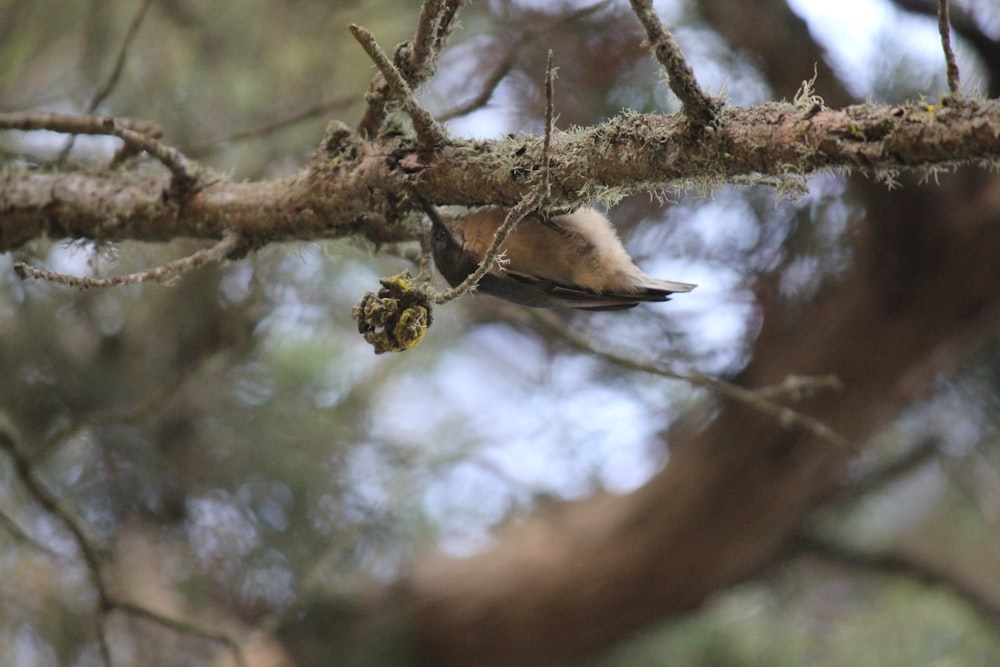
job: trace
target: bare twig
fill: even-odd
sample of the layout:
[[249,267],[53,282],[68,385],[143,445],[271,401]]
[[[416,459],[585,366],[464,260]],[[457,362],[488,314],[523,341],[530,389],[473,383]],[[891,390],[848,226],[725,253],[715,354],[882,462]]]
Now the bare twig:
[[601,349],[569,327],[546,314],[531,312],[535,319],[558,334],[576,348],[604,359],[625,368],[685,382],[696,387],[704,388],[748,406],[775,419],[783,426],[790,428],[799,428],[824,441],[849,450],[855,449],[851,442],[818,419],[772,401],[767,396],[780,393],[769,387],[753,390],[696,372],[684,373]]
[[277,119],[256,127],[234,133],[228,136],[195,144],[185,147],[185,153],[191,157],[199,157],[210,154],[224,145],[264,137],[281,130],[315,118],[323,117],[331,113],[345,109],[354,102],[353,98],[343,98],[329,102],[325,102],[308,107],[286,117]]
[[482,278],[497,265],[501,265],[505,262],[501,254],[501,246],[514,230],[518,223],[532,211],[536,205],[534,198],[528,197],[509,210],[503,223],[497,230],[491,243],[478,267],[461,283],[456,287],[434,294],[430,296],[431,301],[437,304],[444,304],[474,290]]
[[154,281],[162,283],[178,275],[189,272],[207,263],[223,261],[242,241],[242,236],[237,232],[230,230],[215,244],[185,257],[164,264],[155,268],[136,273],[99,279],[75,276],[41,269],[19,262],[14,265],[14,270],[21,279],[40,279],[71,287],[82,289],[112,287]]
[[105,116],[66,114],[32,111],[0,113],[0,129],[7,130],[35,131],[40,130],[78,134],[95,135],[112,135],[111,129],[113,124],[156,138],[162,134],[161,128],[156,124],[141,120],[126,118],[112,118]]
[[951,43],[951,32],[948,0],[938,0],[938,27],[947,67],[947,79],[950,93],[956,97],[961,94],[960,87],[960,77],[956,59]]
[[[85,110],[86,115],[93,114],[100,105],[114,89],[120,79],[126,60],[128,48],[134,40],[144,19],[152,0],[144,0],[130,22],[116,56],[112,69],[105,80],[96,90]],[[70,138],[62,150],[58,159],[59,164],[65,162],[75,142],[75,136]]]
[[418,276],[416,282],[423,286],[430,286],[432,281],[432,262],[431,231],[429,228],[427,233],[421,235],[419,241],[420,246],[419,253],[417,260],[419,267]]
[[112,600],[110,606],[110,610],[114,610],[149,621],[179,633],[192,636],[215,643],[223,645],[231,651],[238,667],[243,667],[247,664],[242,648],[233,638],[224,633],[212,632],[186,621],[169,617],[144,607],[126,601]]
[[545,117],[545,129],[542,154],[543,168],[543,181],[541,197],[542,202],[547,202],[551,194],[550,169],[550,151],[554,120],[554,80],[556,75],[553,66],[553,52],[550,48],[547,57],[545,87],[546,100]]
[[651,0],[630,0],[634,12],[646,31],[649,44],[654,51],[656,58],[664,67],[668,75],[670,87],[680,100],[690,121],[699,127],[712,123],[717,113],[717,103],[702,91],[694,76],[693,70],[687,62],[679,46],[673,36],[661,23],[652,5]]
[[111,600],[103,573],[101,557],[87,536],[82,526],[60,499],[39,480],[34,471],[28,454],[13,431],[13,427],[6,423],[0,423],[0,448],[5,449],[13,462],[18,478],[32,497],[44,510],[64,524],[69,531],[77,545],[98,597],[99,609],[95,621],[95,631],[103,662],[109,667],[113,664],[105,630],[104,613],[110,606]]
[[159,161],[171,171],[175,188],[185,192],[198,181],[198,172],[179,151],[158,141],[155,137],[159,132],[155,125],[131,120],[121,120],[108,116],[76,115],[36,112],[0,113],[0,129],[11,129],[27,131],[46,130],[78,134],[115,136],[138,151],[145,151]]
[[0,423],[0,447],[6,451],[14,464],[18,478],[38,504],[47,512],[62,522],[72,535],[83,558],[85,564],[90,574],[102,608],[107,606],[110,597],[103,577],[101,557],[87,536],[82,526],[75,518],[70,510],[63,505],[62,501],[40,481],[35,473],[29,456],[10,425],[6,423]]
[[95,92],[86,109],[86,114],[92,114],[114,89],[119,80],[125,64],[128,49],[134,40],[149,8],[153,0],[144,0],[130,22],[115,59],[112,69],[107,78]]
[[511,48],[506,55],[494,68],[485,79],[478,94],[446,111],[439,115],[439,120],[443,122],[467,115],[485,106],[492,97],[500,83],[510,72],[513,68],[516,49]]
[[44,510],[64,524],[73,537],[80,552],[98,597],[98,610],[95,620],[97,639],[104,663],[110,667],[113,663],[106,633],[107,614],[115,610],[151,621],[173,630],[225,645],[233,652],[237,665],[242,667],[246,664],[242,650],[236,641],[224,634],[211,632],[190,623],[168,617],[130,602],[118,600],[112,595],[104,577],[103,560],[81,524],[74,515],[62,502],[36,475],[30,458],[10,424],[0,421],[0,448],[4,449],[13,461],[17,476],[32,497]]
[[7,532],[11,537],[17,541],[54,559],[61,559],[62,556],[33,538],[11,517],[4,512],[0,512],[0,529]]
[[[955,6],[949,3],[948,16],[951,31],[962,36],[979,54],[987,62],[996,62],[1000,55],[1000,42],[987,32],[970,11],[960,6]],[[909,12],[927,16],[935,16],[939,8],[938,3],[933,0],[893,0],[894,5]],[[995,68],[992,68],[989,75],[991,91],[998,89],[996,83],[1000,78]]]
[[819,390],[830,390],[841,391],[844,387],[838,376],[831,374],[820,376],[810,376],[793,374],[786,377],[781,383],[754,390],[755,393],[764,398],[771,400],[787,395],[797,400],[814,393]]
[[426,110],[420,106],[403,76],[381,48],[370,31],[357,24],[351,24],[349,28],[352,34],[376,65],[392,91],[399,99],[404,109],[413,121],[414,128],[422,145],[427,146],[434,146],[442,144],[446,137],[443,129]]
[[68,418],[57,424],[50,435],[40,442],[33,455],[33,463],[37,465],[69,438],[87,428],[99,427],[105,425],[124,425],[136,423],[149,417],[162,410],[167,402],[179,391],[200,365],[193,363],[186,365],[172,378],[151,395],[143,398],[134,405],[118,409],[98,409],[77,415],[73,418]]
[[95,631],[102,660],[107,667],[113,667],[113,663],[110,645],[108,640],[106,626],[107,616],[103,608],[96,614],[94,621],[95,625]]
[[939,453],[941,443],[939,438],[935,436],[925,436],[903,454],[893,460],[878,467],[846,483],[838,489],[831,500],[837,503],[849,503],[857,500],[871,493],[884,488],[892,482],[910,473],[936,458]]
[[795,544],[798,553],[817,557],[836,564],[880,574],[901,575],[929,586],[938,586],[948,589],[964,601],[980,615],[996,624],[1000,624],[1000,601],[983,591],[981,587],[940,566],[925,562],[913,556],[903,553],[869,553],[844,544],[838,544],[816,536],[803,534],[799,536]]
[[112,119],[111,134],[120,138],[127,144],[141,150],[145,151],[162,163],[172,174],[174,187],[181,191],[188,191],[198,180],[197,172],[181,152],[147,135],[122,126]]
[[485,78],[478,94],[439,115],[439,120],[443,122],[472,113],[486,105],[501,82],[513,68],[517,57],[524,47],[539,37],[579,19],[583,18],[609,5],[611,0],[601,0],[601,1],[570,13],[539,29],[529,29],[521,31],[512,41],[504,34],[504,40],[508,45],[502,57],[497,60],[493,68]]

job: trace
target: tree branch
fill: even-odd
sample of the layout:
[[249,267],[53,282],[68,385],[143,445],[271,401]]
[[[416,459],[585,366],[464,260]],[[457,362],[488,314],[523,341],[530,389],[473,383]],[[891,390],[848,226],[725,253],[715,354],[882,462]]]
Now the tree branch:
[[[232,228],[254,247],[277,241],[333,238],[359,233],[379,241],[413,239],[412,231],[393,223],[408,209],[403,205],[416,184],[423,197],[435,204],[515,206],[538,187],[529,175],[541,164],[542,141],[523,137],[478,141],[451,140],[438,146],[433,159],[402,137],[377,145],[365,143],[345,131],[318,151],[311,170],[293,178],[255,183],[209,183],[182,204],[162,197],[165,184],[148,176],[45,174],[9,170],[0,175],[0,251],[10,250],[35,237],[159,241],[182,237],[217,239]],[[886,179],[903,170],[926,170],[1000,158],[1000,100],[971,100],[955,107],[918,104],[887,106],[860,104],[840,110],[822,110],[806,118],[795,105],[774,103],[748,108],[723,108],[712,131],[700,134],[694,145],[683,121],[671,116],[629,114],[594,127],[562,131],[550,147],[552,204],[576,205],[599,194],[614,198],[636,191],[698,183],[708,186],[738,178],[812,173],[829,168],[857,169]]]
[[550,152],[555,119],[554,106],[554,81],[556,77],[556,71],[553,66],[553,50],[548,51],[544,86],[546,102],[544,119],[545,123],[542,152],[542,160],[543,180],[540,195],[540,199],[543,205],[547,203],[551,194],[550,172],[551,158]]
[[37,477],[31,460],[13,429],[5,420],[0,420],[0,449],[5,450],[13,462],[18,478],[33,498],[44,510],[68,529],[78,548],[98,598],[98,608],[95,615],[96,635],[103,662],[108,667],[112,667],[113,661],[106,631],[107,615],[115,610],[151,621],[169,629],[225,645],[233,653],[237,666],[244,667],[246,663],[242,649],[236,641],[226,635],[205,630],[192,623],[171,618],[136,604],[120,600],[112,594],[104,575],[103,560],[98,548],[87,535],[83,525],[55,494]]
[[158,128],[150,124],[128,120],[121,121],[109,116],[72,115],[38,112],[18,112],[0,115],[0,129],[35,130],[45,130],[78,134],[118,136],[134,152],[146,151],[168,168],[173,175],[173,186],[176,191],[187,193],[199,179],[198,171],[181,152],[158,141]]
[[154,281],[164,283],[180,275],[191,271],[207,263],[222,261],[238,248],[242,240],[238,234],[230,231],[219,242],[208,248],[203,249],[181,258],[164,264],[152,269],[130,274],[99,279],[69,275],[36,268],[21,262],[15,263],[14,270],[21,280],[38,279],[81,289],[113,287]]
[[818,537],[804,534],[797,539],[795,546],[800,554],[813,556],[829,562],[859,570],[886,575],[903,576],[929,586],[945,588],[955,594],[981,616],[995,625],[1000,626],[1000,601],[972,582],[966,580],[956,573],[901,552],[888,552],[876,553],[863,551],[844,544],[834,543]]
[[842,505],[856,501],[882,489],[893,482],[911,473],[937,457],[940,451],[940,438],[933,436],[925,436],[902,455],[851,480],[838,489],[831,498],[832,502]]
[[35,111],[21,111],[23,112],[0,113],[0,130],[13,130],[30,131],[45,130],[75,134],[96,135],[111,135],[112,124],[128,129],[156,138],[162,130],[156,125],[146,121],[127,118],[113,118],[106,116],[66,114]]
[[211,154],[224,145],[250,140],[267,137],[280,130],[311,120],[322,117],[328,117],[330,113],[346,109],[354,100],[343,98],[317,104],[302,109],[288,116],[272,120],[258,126],[235,132],[224,137],[199,142],[184,147],[184,153],[191,157],[199,157]]
[[670,86],[679,99],[692,124],[696,126],[704,126],[712,123],[717,112],[718,104],[702,91],[679,46],[673,36],[662,24],[652,6],[651,0],[630,0],[633,10],[646,31],[649,44],[658,60],[666,70]]
[[775,398],[789,394],[793,397],[807,386],[809,391],[820,389],[842,390],[843,386],[835,376],[808,378],[801,376],[788,376],[781,383],[757,389],[749,389],[727,381],[696,372],[681,372],[652,362],[639,360],[602,349],[561,322],[545,313],[536,314],[534,319],[557,334],[564,340],[581,351],[597,356],[625,369],[646,373],[684,382],[692,386],[704,389],[752,408],[774,419],[784,427],[800,429],[841,449],[856,450],[856,446],[829,426],[816,418],[775,402]]
[[522,30],[511,40],[504,30],[499,37],[506,46],[501,57],[492,59],[492,69],[484,76],[479,92],[474,96],[439,114],[438,118],[442,122],[466,115],[481,108],[487,104],[501,82],[512,70],[517,59],[525,48],[538,38],[563,28],[573,22],[586,17],[610,5],[610,0],[601,0],[593,4],[563,15],[556,20],[540,28],[529,27]]
[[422,147],[427,148],[435,147],[445,142],[445,132],[428,112],[419,104],[404,77],[381,48],[370,31],[357,24],[351,24],[349,27],[352,34],[376,65],[391,89],[399,99],[405,110],[411,118]]
[[948,84],[950,93],[956,97],[960,95],[960,77],[955,55],[951,43],[951,32],[948,0],[938,0],[938,27],[946,63]]
[[[113,66],[106,79],[96,90],[85,110],[85,114],[93,114],[101,104],[114,89],[120,79],[126,61],[128,49],[138,33],[152,0],[142,0],[142,3],[130,22],[115,58]],[[58,158],[60,164],[64,163],[73,147],[75,140],[75,135],[67,141]],[[125,153],[130,152],[127,145]]]

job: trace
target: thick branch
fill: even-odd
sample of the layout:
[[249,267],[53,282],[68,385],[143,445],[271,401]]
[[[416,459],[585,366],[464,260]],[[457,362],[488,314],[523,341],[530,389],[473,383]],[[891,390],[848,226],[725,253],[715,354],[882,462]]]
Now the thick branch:
[[[282,240],[328,238],[360,233],[379,240],[409,238],[401,227],[391,225],[411,204],[405,202],[414,187],[431,203],[469,205],[494,204],[513,206],[535,190],[543,151],[541,138],[516,137],[497,141],[451,141],[431,155],[404,139],[381,145],[362,143],[345,129],[327,138],[311,169],[295,178],[259,183],[216,183],[191,196],[182,205],[162,195],[167,185],[162,179],[74,174],[39,174],[12,170],[0,176],[0,251],[8,250],[36,237],[162,241],[178,237],[220,238],[227,228],[236,231],[253,246]],[[1000,101],[982,100],[956,106],[911,105],[888,107],[867,104],[809,114],[788,103],[722,109],[717,123],[693,139],[680,119],[659,115],[627,115],[594,127],[562,132],[553,137],[550,153],[551,204],[576,203],[608,191],[615,195],[690,182],[714,183],[749,175],[776,177],[837,167],[888,173],[909,168],[926,168],[1000,157]]]

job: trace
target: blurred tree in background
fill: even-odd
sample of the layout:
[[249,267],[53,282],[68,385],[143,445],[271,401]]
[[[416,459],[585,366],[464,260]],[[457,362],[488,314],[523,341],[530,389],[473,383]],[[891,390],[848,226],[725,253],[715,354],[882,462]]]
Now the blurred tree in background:
[[[708,193],[669,189],[627,197],[611,211],[626,245],[647,273],[701,284],[691,295],[622,313],[539,313],[479,296],[436,308],[434,326],[414,351],[376,357],[356,332],[350,307],[382,277],[413,267],[411,247],[357,239],[269,245],[239,261],[203,267],[170,283],[84,291],[16,278],[16,260],[88,276],[138,271],[200,248],[189,238],[162,244],[35,240],[0,257],[0,397],[5,443],[22,454],[0,458],[0,664],[101,665],[100,624],[115,665],[232,664],[219,635],[234,638],[251,664],[424,664],[757,665],[990,665],[1000,663],[1000,328],[1000,181],[993,171],[962,167],[922,180],[902,173],[898,187],[834,173],[810,177],[808,195],[788,200],[766,187],[720,186]],[[201,0],[55,2],[0,2],[0,110],[85,111],[112,73],[131,23],[136,29],[114,88],[93,112],[158,122],[168,143],[237,181],[290,176],[306,165],[331,118],[357,122],[374,69],[345,26],[361,23],[388,46],[413,37],[419,3],[370,0],[218,3]],[[596,125],[627,108],[649,113],[680,109],[643,41],[642,27],[625,3],[479,1],[468,5],[422,101],[440,116],[498,84],[483,104],[448,121],[453,137],[493,137],[544,129],[546,53],[555,52],[557,127]],[[704,86],[737,107],[793,97],[807,78],[833,109],[864,99],[891,104],[947,91],[931,1],[861,2],[838,24],[824,3],[699,1],[658,4]],[[988,1],[964,0],[952,9],[965,88],[1000,95],[1000,14]],[[67,144],[65,134],[6,132],[0,138],[4,169],[47,169]],[[724,378],[832,428],[838,442],[721,393],[701,376]],[[68,163],[99,171],[120,144],[107,137],[77,137]],[[65,514],[86,534],[115,603],[103,600]],[[836,375],[843,388],[789,389],[788,377]]]

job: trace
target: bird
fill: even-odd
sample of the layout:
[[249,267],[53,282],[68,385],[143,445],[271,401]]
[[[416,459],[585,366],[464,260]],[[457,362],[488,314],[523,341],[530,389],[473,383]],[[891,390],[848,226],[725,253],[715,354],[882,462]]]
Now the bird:
[[[642,302],[664,302],[674,293],[684,293],[696,288],[695,284],[652,278],[638,268],[624,248],[609,219],[593,208],[584,207],[567,214],[548,217],[532,214],[523,218],[501,246],[505,261],[502,266],[494,266],[479,282],[477,291],[526,306],[542,308],[567,308],[593,311],[630,309]],[[457,286],[478,268],[508,212],[502,206],[477,208],[456,216],[441,215],[429,204],[422,202],[432,224],[431,249],[436,267],[452,287]]]

